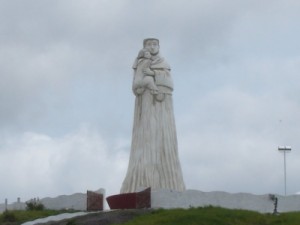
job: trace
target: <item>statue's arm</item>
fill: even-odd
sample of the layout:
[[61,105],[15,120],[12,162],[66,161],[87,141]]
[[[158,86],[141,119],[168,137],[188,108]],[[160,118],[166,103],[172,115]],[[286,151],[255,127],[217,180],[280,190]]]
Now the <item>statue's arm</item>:
[[151,76],[155,76],[155,71],[150,69],[151,68],[145,68],[144,70],[143,68],[143,73],[146,75]]
[[169,69],[156,69],[154,70],[155,74],[155,77],[156,85],[160,86],[164,86],[173,90],[173,83],[170,71]]
[[169,69],[155,69],[153,70],[156,77],[157,76],[166,76],[170,77],[171,76],[170,71]]

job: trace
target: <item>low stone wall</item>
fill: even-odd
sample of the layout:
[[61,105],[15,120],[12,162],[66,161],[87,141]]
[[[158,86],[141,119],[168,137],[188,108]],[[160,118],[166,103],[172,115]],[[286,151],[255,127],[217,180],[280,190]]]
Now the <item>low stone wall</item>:
[[[52,198],[49,197],[40,199],[39,201],[48,209],[58,210],[65,209],[71,209],[85,211],[87,210],[87,194],[85,193],[74,193],[76,194],[68,195],[62,195]],[[23,202],[15,202],[10,204],[4,205],[6,204],[0,204],[0,212],[2,212],[6,210],[4,209],[13,210],[25,210],[27,205]],[[105,194],[105,190],[101,188],[102,189],[100,189],[94,192],[98,193]]]
[[[232,194],[224,192],[204,192],[196,190],[187,190],[183,192],[179,192],[167,190],[151,190],[151,208],[183,208],[211,206],[218,206],[231,209],[242,209],[255,211],[263,213],[274,213],[274,201],[271,199],[269,194],[263,195],[257,195],[246,193],[240,193]],[[55,198],[44,198],[40,200],[47,209],[73,209],[85,211],[86,209],[86,194],[80,193],[70,195],[62,195]],[[278,212],[285,212],[300,211],[300,195],[292,195],[288,196],[274,195],[278,198],[277,209]],[[21,210],[26,208],[26,204],[22,202],[17,202],[7,205],[7,209],[12,210],[16,209]],[[0,212],[5,211],[5,204],[0,204]],[[97,191],[104,194],[106,192],[102,189]]]
[[[214,206],[218,206],[231,209],[242,209],[255,211],[263,213],[273,213],[275,205],[269,194],[263,195],[256,195],[245,193],[240,193],[232,194],[224,192],[203,192],[195,190],[187,190],[183,192],[179,192],[167,190],[153,190],[151,193],[151,208],[186,208],[195,207]],[[277,205],[277,209],[278,213],[283,212],[300,211],[300,195],[296,195],[286,196],[275,195],[278,199]]]
[[46,207],[44,208],[56,210],[67,209],[81,210],[84,211],[87,209],[87,195],[82,193],[75,193],[77,194],[69,195],[63,195],[53,198],[45,198],[41,199],[41,203]]
[[[87,195],[82,193],[75,193],[77,194],[67,195],[62,195],[57,197],[51,198],[49,197],[38,200],[44,205],[46,209],[51,209],[55,210],[68,209],[80,210],[85,211],[87,208]],[[8,203],[6,207],[5,204],[0,204],[0,212],[2,212],[6,210],[4,209],[13,210],[25,210],[26,208],[26,203],[22,202],[15,202],[10,204],[9,205]]]
[[0,213],[6,210],[6,209],[9,210],[24,210],[26,208],[26,204],[23,202],[15,202],[10,204],[4,205],[6,204],[0,204]]

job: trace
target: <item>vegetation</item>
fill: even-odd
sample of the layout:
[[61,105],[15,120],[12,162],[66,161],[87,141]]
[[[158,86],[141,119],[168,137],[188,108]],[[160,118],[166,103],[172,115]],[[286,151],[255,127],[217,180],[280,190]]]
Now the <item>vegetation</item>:
[[40,218],[48,217],[49,216],[56,215],[67,212],[73,212],[75,211],[57,210],[26,210],[28,211],[20,210],[8,210],[4,212],[1,214],[0,212],[0,225],[16,225],[21,224],[25,222],[34,220]]
[[215,207],[205,207],[203,208],[177,209],[167,210],[162,209],[153,211],[153,213],[137,217],[133,220],[123,224],[126,225],[192,225],[300,225],[300,212],[288,213],[283,213],[278,215],[266,214],[261,214],[256,212],[244,210],[233,210]]
[[[121,223],[124,225],[195,225],[300,225],[300,212],[282,213],[278,215],[268,214],[263,214],[251,211],[243,210],[233,210],[216,207],[204,207],[202,208],[178,209],[167,210],[163,209],[149,211],[149,213],[138,216],[134,219],[126,223]],[[41,218],[62,213],[71,212],[63,210],[59,211],[53,210],[29,210],[25,211],[6,211],[0,214],[0,225],[16,225],[39,218]],[[74,217],[66,224],[71,225],[75,225],[77,221]],[[119,211],[124,213],[124,210]]]
[[40,211],[44,210],[45,207],[44,206],[39,200],[40,199],[31,199],[31,200],[26,202],[26,208],[27,210],[36,211]]

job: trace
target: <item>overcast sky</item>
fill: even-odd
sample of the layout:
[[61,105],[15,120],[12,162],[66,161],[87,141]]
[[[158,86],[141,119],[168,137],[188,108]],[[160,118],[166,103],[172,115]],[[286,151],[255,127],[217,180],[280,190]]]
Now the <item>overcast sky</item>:
[[161,53],[171,65],[175,88],[173,97],[181,164],[187,189],[206,191],[246,192],[255,194],[284,193],[283,155],[277,149],[279,145],[292,145],[292,152],[287,155],[287,194],[293,194],[300,191],[299,173],[300,169],[300,43],[300,0],[154,0],[150,1],[122,0],[0,0],[0,181],[0,204],[6,197],[11,203],[19,197],[24,201],[34,197],[41,198],[105,188],[108,195],[119,193],[128,166],[133,119],[134,97],[130,88],[133,76],[132,65],[145,37],[157,37],[160,41]]

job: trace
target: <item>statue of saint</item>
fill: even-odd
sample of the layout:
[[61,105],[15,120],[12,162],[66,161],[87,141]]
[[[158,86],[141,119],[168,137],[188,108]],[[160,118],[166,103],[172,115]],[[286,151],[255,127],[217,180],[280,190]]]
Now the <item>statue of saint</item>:
[[184,191],[185,189],[178,153],[177,139],[172,99],[173,83],[170,72],[170,66],[159,54],[159,40],[154,38],[149,38],[144,40],[143,47],[135,61],[133,66],[134,72],[134,76],[132,88],[136,98],[135,103],[133,128],[131,149],[129,163],[127,173],[122,185],[121,193],[126,193],[135,192],[143,188],[151,187],[153,189],[166,189],[178,191]]

